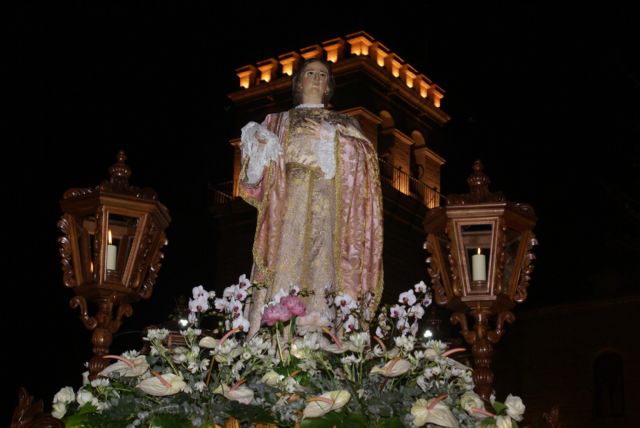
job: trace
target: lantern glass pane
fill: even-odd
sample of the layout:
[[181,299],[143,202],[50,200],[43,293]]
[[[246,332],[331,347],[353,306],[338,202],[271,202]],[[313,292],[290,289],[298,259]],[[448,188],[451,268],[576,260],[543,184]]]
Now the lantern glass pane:
[[129,216],[120,214],[109,213],[108,222],[108,232],[110,232],[111,240],[107,236],[107,244],[105,260],[107,275],[115,279],[120,278],[124,272],[128,262],[133,246],[139,219],[138,217]]
[[472,287],[476,285],[486,284],[491,254],[491,243],[493,231],[493,224],[480,223],[478,224],[465,224],[460,226],[460,232],[464,248],[464,256],[466,260],[467,273]]

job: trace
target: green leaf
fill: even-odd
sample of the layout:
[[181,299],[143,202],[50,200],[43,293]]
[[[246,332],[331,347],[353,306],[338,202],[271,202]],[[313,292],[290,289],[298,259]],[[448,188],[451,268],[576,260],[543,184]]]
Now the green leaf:
[[483,427],[491,427],[495,426],[496,423],[496,419],[493,417],[488,417],[484,419],[481,422],[480,426]]
[[321,417],[317,418],[306,418],[302,420],[300,424],[300,428],[332,428],[335,426],[342,426],[341,421],[341,415],[335,412],[331,412]]
[[337,425],[337,427],[348,428],[359,428],[357,427],[365,428],[369,425],[367,419],[361,414],[352,414],[348,415],[342,419],[341,424]]
[[500,402],[496,401],[494,401],[493,406],[496,414],[499,415],[504,415],[507,408],[508,407],[504,404]]
[[382,418],[373,425],[374,428],[403,428],[405,427],[401,420],[399,416],[394,416],[396,417],[386,418]]
[[82,415],[92,413],[96,413],[97,409],[94,405],[90,403],[87,403],[82,406],[78,408],[78,409],[75,413],[75,415]]
[[155,428],[194,428],[189,420],[183,416],[167,414],[157,414],[152,417],[149,422],[149,425]]

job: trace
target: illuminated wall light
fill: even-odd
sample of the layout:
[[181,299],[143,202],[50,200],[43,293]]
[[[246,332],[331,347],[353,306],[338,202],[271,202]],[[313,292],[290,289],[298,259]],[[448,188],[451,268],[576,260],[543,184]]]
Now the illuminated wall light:
[[372,49],[376,63],[380,67],[385,67],[387,58],[389,54],[389,49],[387,48],[379,42],[375,42],[372,46]]
[[241,88],[248,89],[252,85],[253,79],[256,73],[256,68],[251,65],[247,65],[249,66],[242,67],[236,70],[236,74],[239,79],[239,85]]
[[300,58],[299,54],[295,52],[290,52],[279,56],[279,61],[283,75],[292,76],[298,62]]
[[340,38],[336,38],[323,42],[323,47],[326,53],[326,58],[328,62],[336,63],[341,59],[343,55],[344,45],[344,40]]
[[278,62],[275,59],[271,58],[257,63],[257,67],[260,72],[260,80],[268,83],[274,78],[275,70],[276,72]]
[[308,47],[307,47],[300,50],[300,53],[302,57],[306,60],[318,58],[321,58],[323,50],[321,46],[317,45],[313,45]]
[[366,35],[361,35],[364,33],[356,33],[356,36],[354,37],[347,36],[347,42],[351,45],[350,52],[352,55],[361,56],[365,56],[369,55],[369,48],[372,44],[370,36]]

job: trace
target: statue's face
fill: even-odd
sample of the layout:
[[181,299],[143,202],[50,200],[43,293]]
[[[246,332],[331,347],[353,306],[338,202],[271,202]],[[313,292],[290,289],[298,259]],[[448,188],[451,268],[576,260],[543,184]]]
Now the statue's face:
[[312,62],[306,66],[302,75],[301,74],[302,96],[302,102],[306,104],[321,104],[326,93],[327,94],[329,73],[327,67],[320,62]]

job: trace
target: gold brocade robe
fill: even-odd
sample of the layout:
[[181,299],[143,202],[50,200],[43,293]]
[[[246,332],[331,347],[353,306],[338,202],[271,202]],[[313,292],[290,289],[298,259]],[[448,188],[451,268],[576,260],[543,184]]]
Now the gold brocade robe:
[[[334,314],[328,307],[325,298],[326,292],[346,292],[373,312],[379,301],[382,291],[382,209],[377,157],[372,145],[361,132],[356,121],[348,116],[320,108],[303,108],[267,116],[263,124],[278,137],[282,150],[278,159],[266,166],[261,180],[256,185],[247,185],[245,175],[246,161],[241,174],[240,195],[258,209],[258,219],[253,249],[254,263],[251,280],[265,286],[254,292],[252,306],[249,313],[252,334],[260,326],[261,309],[280,288],[287,292],[294,284],[311,293],[305,300],[308,314],[315,312],[333,321]],[[328,145],[318,134],[309,134],[308,119],[318,123],[325,122],[334,127],[333,144]],[[327,155],[335,168],[335,174],[328,177],[326,173]]]

